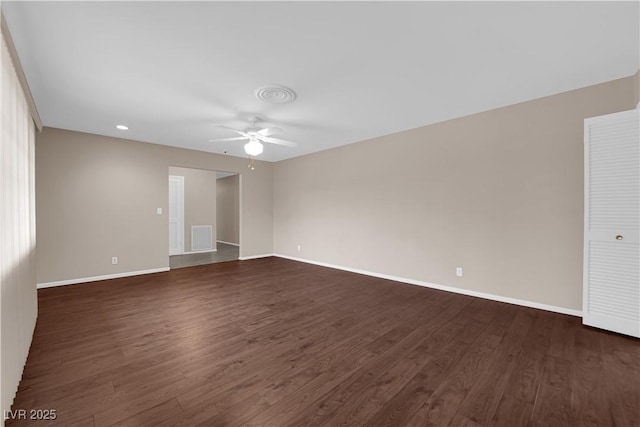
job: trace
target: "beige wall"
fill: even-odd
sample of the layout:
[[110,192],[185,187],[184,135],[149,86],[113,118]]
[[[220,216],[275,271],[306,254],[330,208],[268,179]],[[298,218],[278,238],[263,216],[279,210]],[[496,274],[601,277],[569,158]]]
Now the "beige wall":
[[239,176],[235,175],[217,179],[217,238],[222,241],[239,244]]
[[[274,253],[411,279],[577,310],[581,309],[582,287],[583,196],[583,118],[634,108],[633,77],[619,80],[511,106],[276,163],[274,170]],[[455,277],[456,266],[463,267],[464,277]]]
[[640,70],[635,74],[634,79],[634,91],[633,89],[634,95],[634,102],[637,107],[640,101]]
[[191,227],[201,225],[212,225],[212,231],[213,249],[216,248],[216,180],[216,172],[207,170],[188,168],[175,167],[171,166],[169,169],[169,175],[184,176],[184,251],[188,252],[192,251],[191,244]]
[[[38,283],[50,282],[167,267],[167,170],[170,165],[204,169],[242,172],[241,207],[241,256],[275,253],[579,310],[581,302],[582,189],[582,120],[586,117],[633,108],[637,102],[638,74],[633,78],[627,78],[273,164],[259,161],[256,170],[248,172],[244,159],[56,129],[46,128],[37,138],[36,160],[38,248]],[[454,267],[463,266],[465,277],[455,278]],[[118,266],[110,265],[112,255],[120,257]],[[165,215],[155,215],[156,207],[163,207]]]
[[[36,192],[38,237],[37,246],[37,281],[41,283],[168,267],[168,228],[166,215],[168,204],[168,166],[177,166],[211,170],[222,170],[242,173],[242,227],[241,256],[257,255],[272,252],[272,163],[258,162],[255,171],[248,171],[246,159],[57,129],[45,128],[36,141]],[[119,265],[111,265],[111,256],[119,256]],[[163,215],[155,214],[158,207],[163,207]]]

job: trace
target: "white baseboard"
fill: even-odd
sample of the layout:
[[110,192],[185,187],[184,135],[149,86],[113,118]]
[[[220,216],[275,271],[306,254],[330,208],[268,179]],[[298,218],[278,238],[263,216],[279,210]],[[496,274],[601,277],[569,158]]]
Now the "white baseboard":
[[262,254],[250,256],[243,257],[239,257],[239,260],[248,260],[262,258],[276,256],[278,256],[272,253],[268,253],[270,254]]
[[215,252],[218,250],[216,249],[212,249],[208,250],[196,251],[185,252],[178,254],[170,255],[172,256],[187,255],[191,254],[206,253]]
[[[582,317],[582,311],[507,297],[448,286],[374,272],[342,266],[274,253],[269,253],[243,257],[238,258],[241,260],[249,260],[274,256],[295,261],[331,268],[404,283],[436,289],[454,293],[507,303],[564,314],[570,315],[578,317]],[[51,282],[41,283],[36,284],[38,289],[82,283],[147,274],[161,272],[169,271],[169,266],[160,268],[128,272]]]
[[512,304],[564,314],[570,315],[578,317],[582,317],[582,311],[523,300],[492,294],[437,284],[411,279],[373,272],[316,261],[279,254],[273,254],[273,256],[287,259],[341,270],[394,281],[446,291],[469,296],[477,297],[490,300]]
[[68,285],[75,284],[105,280],[117,278],[127,277],[153,273],[169,271],[170,267],[163,267],[159,268],[137,271],[133,271],[99,276],[88,277],[51,282],[41,283],[36,284],[38,289],[45,288]]
[[234,246],[238,247],[241,246],[237,243],[234,243],[220,240],[217,240],[217,243],[221,243]]

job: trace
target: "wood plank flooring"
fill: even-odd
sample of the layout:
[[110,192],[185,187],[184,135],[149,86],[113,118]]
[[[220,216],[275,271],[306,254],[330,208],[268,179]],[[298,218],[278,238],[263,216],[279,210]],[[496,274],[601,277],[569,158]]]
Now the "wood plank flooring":
[[433,290],[277,258],[268,258],[184,268],[165,273],[39,290],[39,321],[13,410],[54,410],[56,420],[8,420],[6,426],[274,426],[545,426],[637,426],[640,419],[640,340],[581,326],[579,318]]

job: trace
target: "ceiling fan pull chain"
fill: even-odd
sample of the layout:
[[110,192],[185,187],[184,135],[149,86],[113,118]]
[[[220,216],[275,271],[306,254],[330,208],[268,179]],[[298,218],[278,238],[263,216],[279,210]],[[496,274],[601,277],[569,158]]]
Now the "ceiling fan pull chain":
[[249,156],[249,161],[248,168],[251,170],[255,170],[254,162],[254,158],[251,156]]

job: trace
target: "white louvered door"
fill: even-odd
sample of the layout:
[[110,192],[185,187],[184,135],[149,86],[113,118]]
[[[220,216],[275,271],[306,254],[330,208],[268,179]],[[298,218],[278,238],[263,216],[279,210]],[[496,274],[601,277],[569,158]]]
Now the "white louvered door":
[[585,119],[585,228],[583,318],[584,324],[633,336],[640,337],[640,115],[639,109]]

